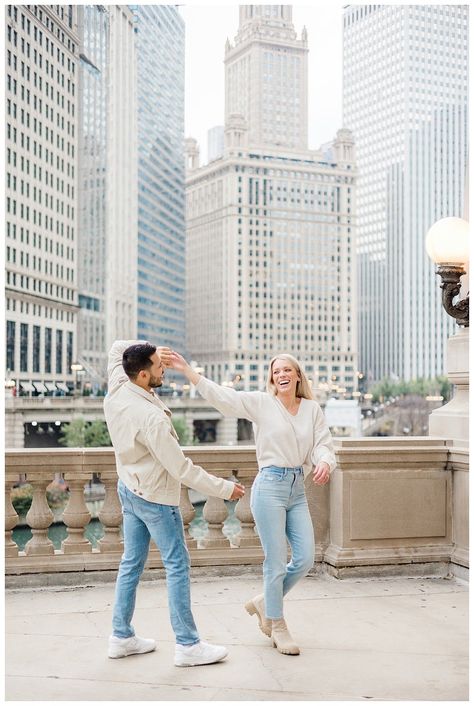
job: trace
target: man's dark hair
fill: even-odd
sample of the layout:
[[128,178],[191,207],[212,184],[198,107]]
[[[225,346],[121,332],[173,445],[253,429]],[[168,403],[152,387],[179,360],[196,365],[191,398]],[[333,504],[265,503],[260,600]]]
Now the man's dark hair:
[[148,343],[130,345],[124,352],[122,362],[124,370],[128,377],[132,379],[135,379],[140,371],[149,369],[153,364],[150,358],[156,351],[156,346]]

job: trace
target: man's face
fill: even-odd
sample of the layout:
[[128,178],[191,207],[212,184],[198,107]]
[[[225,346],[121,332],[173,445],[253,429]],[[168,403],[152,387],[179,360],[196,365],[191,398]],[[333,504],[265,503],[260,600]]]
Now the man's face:
[[146,372],[149,376],[148,384],[150,388],[156,388],[162,386],[163,382],[164,374],[164,368],[159,354],[156,352],[149,357],[153,364]]

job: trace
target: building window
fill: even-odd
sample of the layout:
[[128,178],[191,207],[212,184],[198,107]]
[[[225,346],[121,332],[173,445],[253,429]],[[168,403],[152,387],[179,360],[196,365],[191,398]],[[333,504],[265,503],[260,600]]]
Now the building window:
[[33,366],[32,368],[33,372],[40,372],[40,326],[34,325],[33,328]]
[[22,323],[20,326],[20,372],[27,372],[28,368],[28,324]]
[[61,330],[57,330],[56,333],[56,373],[62,373],[62,365],[63,343],[63,333]]
[[73,360],[73,333],[68,331],[67,336],[67,363],[66,363],[68,373],[71,369],[71,367]]
[[6,342],[6,366],[8,370],[13,371],[15,367],[15,347],[16,325],[14,321],[7,321]]
[[51,373],[51,365],[52,343],[52,328],[45,328],[45,338],[44,361],[44,369],[46,373]]

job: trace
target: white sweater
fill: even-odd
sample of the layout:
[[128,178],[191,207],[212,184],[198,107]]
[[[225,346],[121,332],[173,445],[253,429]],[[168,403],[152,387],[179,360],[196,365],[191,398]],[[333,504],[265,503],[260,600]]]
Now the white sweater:
[[336,463],[331,436],[322,411],[317,401],[302,398],[297,414],[292,416],[276,396],[262,392],[242,392],[221,386],[201,376],[196,388],[200,394],[224,415],[247,419],[253,423],[256,446],[256,452],[259,469],[271,465],[282,467],[294,467],[303,466],[305,476],[311,471],[314,465],[321,461],[328,463],[331,472],[335,469]]

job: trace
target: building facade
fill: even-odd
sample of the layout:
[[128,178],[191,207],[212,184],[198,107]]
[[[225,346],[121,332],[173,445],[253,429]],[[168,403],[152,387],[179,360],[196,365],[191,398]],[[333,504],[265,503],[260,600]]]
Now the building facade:
[[6,9],[6,323],[6,376],[20,390],[28,392],[64,389],[73,382],[71,366],[77,351],[78,285],[77,280],[78,238],[78,177],[77,170],[78,110],[78,64],[79,44],[76,5],[30,6],[8,5]]
[[168,5],[133,5],[137,50],[138,129],[138,270],[137,278],[138,302],[137,320],[138,337],[183,351],[185,344],[185,183],[183,146],[184,140],[184,22],[177,7]]
[[357,234],[359,297],[360,367],[369,382],[388,377],[407,380],[443,374],[447,339],[456,326],[441,306],[439,285],[424,245],[426,233],[433,223],[446,216],[462,216],[467,155],[467,113],[468,5],[368,5],[346,7],[344,17],[343,122],[354,135],[358,167]]
[[224,152],[224,125],[218,125],[208,130],[207,137],[208,135],[207,146],[207,161],[210,162],[222,157]]
[[269,359],[279,352],[290,352],[300,359],[317,389],[353,390],[357,369],[355,258],[353,232],[355,169],[352,138],[348,130],[340,130],[334,143],[323,151],[307,149],[307,35],[305,29],[297,39],[290,6],[240,6],[240,26],[234,44],[227,43],[225,60],[226,92],[224,157],[200,168],[198,148],[194,140],[187,140],[187,312],[188,350],[210,377],[224,384],[237,384],[248,389],[264,389]]
[[137,217],[136,58],[133,13],[125,6],[78,5],[81,46],[79,71],[79,296],[78,359],[93,387],[106,385],[107,354],[111,344],[117,338],[132,338],[136,337],[137,283]]
[[109,27],[108,16],[104,6],[78,5],[78,20],[80,43],[79,74],[79,99],[78,104],[79,120],[78,173],[79,182],[78,227],[79,231],[78,246],[78,285],[79,289],[78,352],[77,362],[94,371],[92,384],[102,383],[106,360],[105,325],[106,215],[107,145],[107,63],[109,47]]

